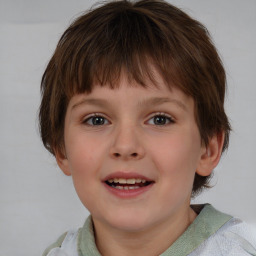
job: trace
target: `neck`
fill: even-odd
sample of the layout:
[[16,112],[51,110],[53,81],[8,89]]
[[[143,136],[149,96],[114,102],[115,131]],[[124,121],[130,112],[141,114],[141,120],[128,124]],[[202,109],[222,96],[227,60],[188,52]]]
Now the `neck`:
[[165,220],[160,223],[156,223],[155,225],[144,230],[129,232],[121,230],[105,225],[101,223],[94,219],[95,236],[96,244],[98,249],[103,256],[111,256],[122,255],[126,256],[135,255],[146,255],[148,256],[159,255],[169,248],[182,234],[193,221],[196,217],[196,213],[189,207],[186,213],[182,214],[178,213],[176,218],[168,219]]

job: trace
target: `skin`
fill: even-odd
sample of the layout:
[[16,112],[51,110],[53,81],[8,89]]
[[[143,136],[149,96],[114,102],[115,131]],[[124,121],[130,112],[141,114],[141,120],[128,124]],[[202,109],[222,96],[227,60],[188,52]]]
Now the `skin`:
[[[196,217],[195,213],[190,207],[191,192],[195,173],[202,175],[209,175],[217,164],[220,158],[223,141],[223,134],[217,135],[211,138],[207,147],[202,144],[201,139],[194,115],[194,103],[193,99],[174,87],[170,90],[158,76],[158,88],[147,80],[148,87],[144,88],[133,82],[129,82],[124,74],[119,81],[121,87],[113,89],[96,85],[90,94],[73,95],[68,106],[65,121],[64,137],[65,147],[65,156],[57,152],[56,156],[58,164],[65,174],[72,176],[75,188],[81,201],[90,212],[92,216],[95,229],[96,243],[101,255],[158,255],[165,251],[186,229]],[[103,182],[105,177],[117,171],[124,173],[137,173],[145,176],[154,182],[150,189],[138,196],[125,198],[121,198],[109,192]],[[100,125],[93,125],[94,120],[100,120]],[[161,123],[156,117],[162,116]],[[157,100],[153,98],[161,98],[166,100]],[[96,114],[99,118],[91,117]]]

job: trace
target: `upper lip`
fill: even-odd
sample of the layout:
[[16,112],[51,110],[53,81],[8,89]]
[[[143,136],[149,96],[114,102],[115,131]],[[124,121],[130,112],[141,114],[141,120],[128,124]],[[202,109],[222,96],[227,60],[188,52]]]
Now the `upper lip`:
[[153,180],[145,176],[135,172],[125,172],[117,171],[119,172],[115,172],[108,175],[103,179],[103,183],[104,182],[111,179],[117,178],[130,179],[135,178],[148,181],[152,182]]

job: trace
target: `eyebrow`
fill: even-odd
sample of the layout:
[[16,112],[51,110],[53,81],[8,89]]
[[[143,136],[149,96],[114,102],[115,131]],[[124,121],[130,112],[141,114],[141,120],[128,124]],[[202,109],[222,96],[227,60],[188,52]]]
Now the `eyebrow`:
[[102,107],[105,107],[108,103],[108,101],[104,99],[83,99],[72,106],[72,110],[77,107],[84,104],[90,105],[94,105]]
[[151,98],[143,100],[138,103],[139,106],[153,106],[160,105],[166,103],[173,103],[181,108],[186,111],[187,111],[187,107],[186,106],[183,102],[179,100],[166,97],[153,97],[155,98]]
[[[138,106],[141,107],[145,106],[147,107],[160,105],[166,103],[173,103],[181,108],[186,111],[187,111],[187,107],[185,105],[182,101],[176,99],[172,99],[167,97],[153,97],[155,98],[144,99],[138,102]],[[110,102],[104,99],[83,99],[72,106],[72,110],[78,106],[84,104],[88,105],[92,105],[102,107],[106,107],[109,103]]]

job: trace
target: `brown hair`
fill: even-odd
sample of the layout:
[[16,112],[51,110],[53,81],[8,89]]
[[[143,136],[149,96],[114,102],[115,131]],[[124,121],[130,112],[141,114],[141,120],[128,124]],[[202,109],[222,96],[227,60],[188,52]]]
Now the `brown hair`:
[[[45,147],[54,155],[56,151],[63,152],[64,146],[64,122],[67,106],[71,97],[77,93],[91,92],[93,85],[97,82],[103,86],[109,84],[113,89],[117,84],[121,70],[125,70],[129,79],[134,79],[138,84],[145,86],[145,77],[149,77],[157,86],[152,70],[152,64],[168,85],[177,87],[187,94],[193,97],[195,104],[195,117],[203,143],[207,145],[212,135],[225,132],[223,151],[227,148],[229,139],[230,126],[224,110],[224,102],[226,86],[226,80],[224,68],[207,30],[204,26],[173,5],[161,0],[143,0],[134,2],[122,0],[108,2],[88,12],[76,19],[64,33],[60,39],[56,49],[43,75],[41,86],[42,99],[39,116],[41,137]],[[203,188],[208,186],[210,176],[204,177],[196,174],[193,190],[193,194],[197,193]]]

